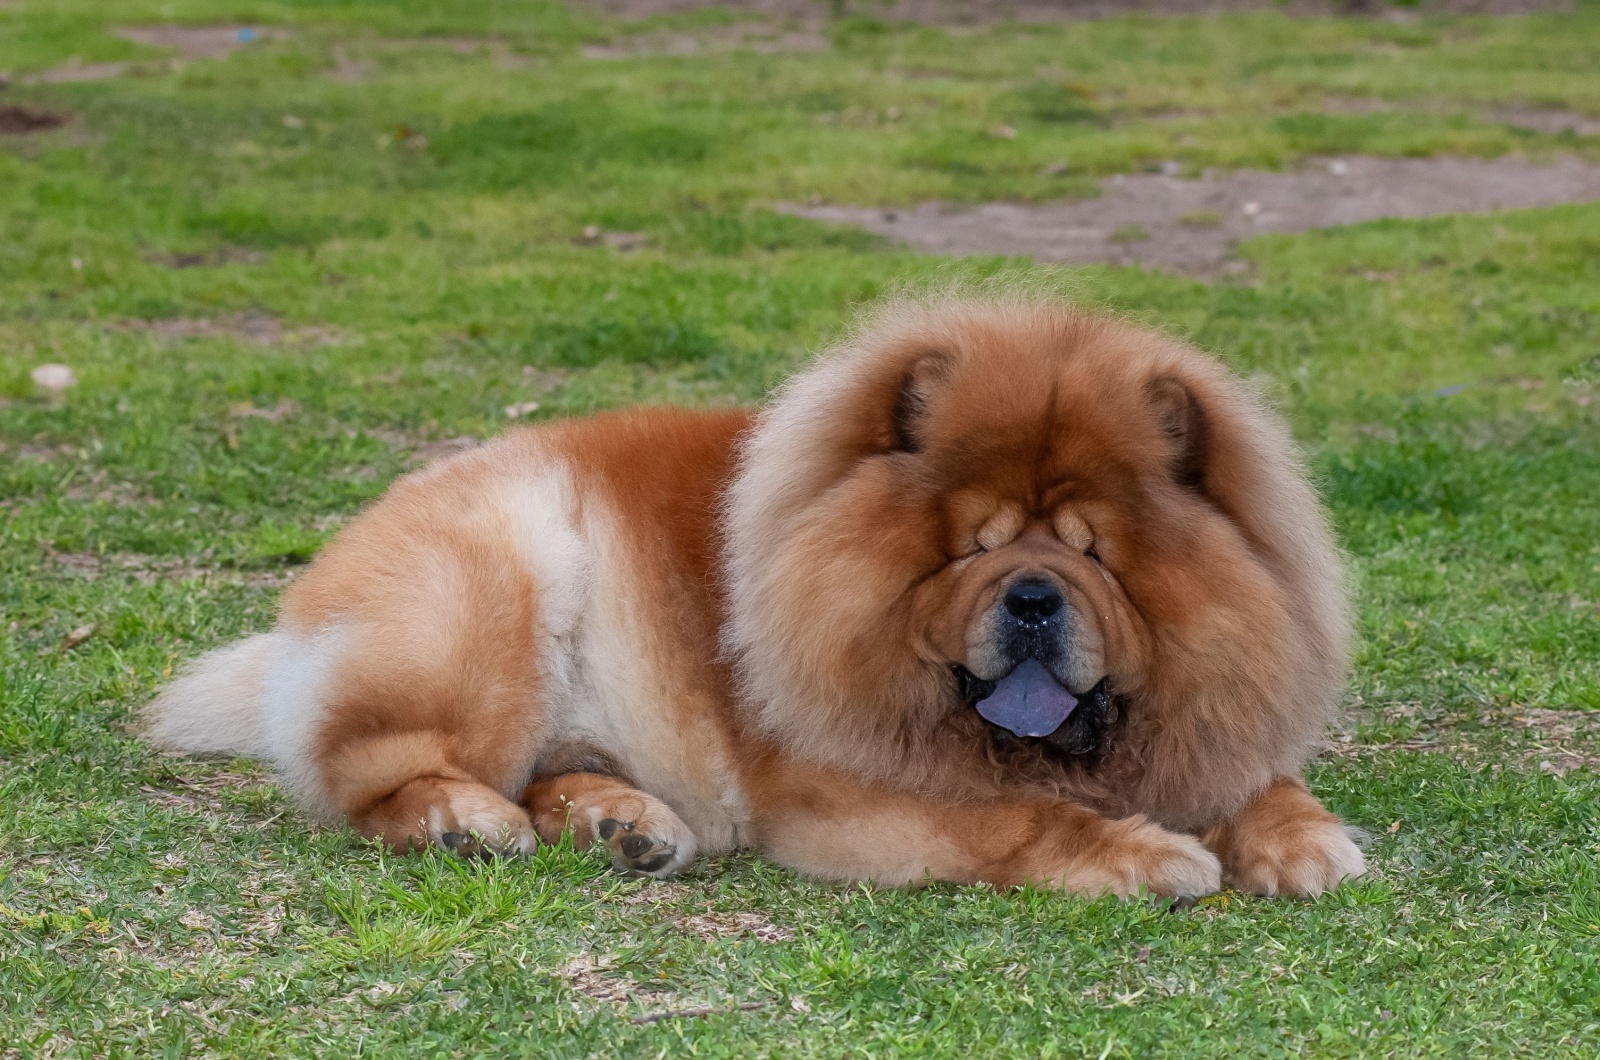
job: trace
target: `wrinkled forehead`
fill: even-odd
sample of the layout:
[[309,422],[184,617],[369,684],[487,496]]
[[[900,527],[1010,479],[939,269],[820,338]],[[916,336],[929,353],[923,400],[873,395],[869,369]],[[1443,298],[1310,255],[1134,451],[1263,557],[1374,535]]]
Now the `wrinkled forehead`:
[[924,438],[929,452],[948,473],[962,480],[984,479],[1011,492],[1042,490],[1063,482],[1112,483],[1138,473],[1159,447],[1159,427],[1141,399],[1142,385],[1135,350],[1119,350],[1114,342],[1047,334],[990,334],[951,350],[949,367],[929,396],[930,413]]

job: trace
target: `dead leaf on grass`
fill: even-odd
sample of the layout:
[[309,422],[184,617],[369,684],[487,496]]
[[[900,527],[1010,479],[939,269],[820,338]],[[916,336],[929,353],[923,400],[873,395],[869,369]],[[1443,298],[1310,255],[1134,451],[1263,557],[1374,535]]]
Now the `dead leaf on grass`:
[[236,403],[229,407],[229,416],[236,418],[253,418],[276,423],[293,416],[300,411],[300,404],[290,399],[281,399],[271,408],[260,408],[248,402]]
[[97,627],[95,623],[89,623],[78,627],[69,632],[63,639],[60,646],[63,651],[71,650],[79,646],[92,637]]

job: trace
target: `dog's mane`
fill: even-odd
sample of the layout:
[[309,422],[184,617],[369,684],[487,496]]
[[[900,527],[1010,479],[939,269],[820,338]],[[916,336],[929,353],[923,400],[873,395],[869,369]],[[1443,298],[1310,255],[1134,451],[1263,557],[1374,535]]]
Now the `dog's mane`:
[[[902,298],[889,303],[779,389],[743,441],[737,471],[720,513],[728,613],[721,645],[734,670],[741,712],[749,723],[793,754],[887,784],[968,794],[1018,784],[1076,788],[1082,797],[1116,809],[1144,809],[1178,826],[1236,808],[1276,776],[1302,766],[1337,706],[1345,676],[1349,620],[1337,549],[1300,454],[1283,419],[1219,362],[1171,338],[1044,297],[1016,293],[978,297]],[[1081,775],[979,752],[979,722],[950,711],[948,677],[923,659],[887,664],[872,703],[856,702],[813,663],[833,630],[815,628],[777,602],[791,597],[779,580],[798,577],[786,553],[809,512],[864,455],[861,440],[873,419],[892,415],[881,392],[918,351],[981,342],[983,336],[1044,335],[1107,361],[1104,370],[1135,386],[1174,379],[1205,415],[1204,499],[1230,521],[1275,585],[1290,621],[1273,643],[1243,644],[1224,684],[1204,661],[1186,659],[1177,647],[1162,656],[1150,686],[1134,699],[1118,749],[1104,769]]]

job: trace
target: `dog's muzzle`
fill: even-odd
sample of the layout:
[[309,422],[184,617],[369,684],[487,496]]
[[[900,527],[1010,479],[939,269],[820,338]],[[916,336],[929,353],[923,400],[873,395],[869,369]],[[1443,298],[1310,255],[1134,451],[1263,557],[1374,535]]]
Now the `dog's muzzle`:
[[1073,647],[1073,613],[1061,590],[1045,576],[1023,573],[1006,590],[987,623],[991,644],[985,668],[1000,675],[986,680],[961,665],[953,667],[960,694],[993,727],[1018,738],[1038,739],[1074,755],[1096,749],[1108,723],[1118,715],[1104,678],[1088,690],[1075,695],[1058,674],[1066,674]]

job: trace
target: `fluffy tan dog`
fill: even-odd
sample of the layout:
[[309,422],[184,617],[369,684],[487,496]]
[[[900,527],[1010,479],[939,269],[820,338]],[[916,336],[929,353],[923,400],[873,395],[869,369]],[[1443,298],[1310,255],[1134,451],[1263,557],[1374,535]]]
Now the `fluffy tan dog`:
[[1339,700],[1348,624],[1336,551],[1287,429],[1217,363],[1165,337],[1054,303],[1006,299],[896,304],[790,382],[761,413],[642,408],[523,430],[404,478],[337,537],[284,597],[277,628],[206,656],[152,704],[148,733],[164,747],[265,757],[310,810],[402,850],[435,844],[464,853],[525,851],[571,828],[579,845],[603,843],[618,869],[666,877],[706,854],[747,846],[813,876],[909,885],[929,879],[1047,886],[1085,894],[1205,895],[1227,879],[1250,892],[1314,895],[1363,870],[1361,853],[1297,777]]

